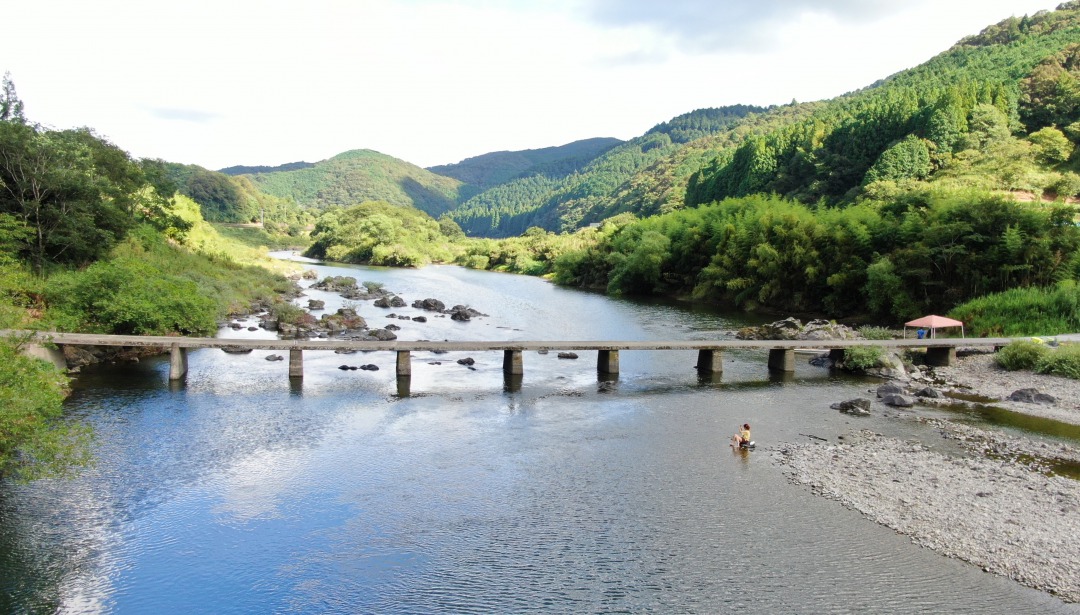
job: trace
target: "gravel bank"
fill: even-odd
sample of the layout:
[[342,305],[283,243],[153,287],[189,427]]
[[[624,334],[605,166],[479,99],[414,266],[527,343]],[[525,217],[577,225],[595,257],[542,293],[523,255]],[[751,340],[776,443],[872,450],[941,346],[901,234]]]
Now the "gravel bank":
[[[786,445],[774,453],[793,481],[810,486],[814,492],[859,511],[871,519],[911,537],[913,542],[1056,595],[1068,602],[1080,602],[1080,481],[1042,474],[1037,463],[1025,463],[1010,459],[995,459],[979,455],[953,457],[935,452],[918,442],[907,442],[864,431],[848,434],[845,444],[812,444]],[[995,437],[967,427],[964,436],[978,448]],[[1029,442],[1019,448],[1034,450],[1042,448],[1038,442]],[[942,421],[945,431],[952,428]],[[1074,449],[1065,454],[1077,455]]]
[[[905,441],[862,430],[843,435],[843,444],[818,442],[781,445],[773,454],[793,482],[810,486],[814,493],[837,501],[939,553],[966,561],[992,572],[1051,593],[1068,602],[1080,602],[1080,481],[1050,473],[1058,463],[1080,464],[1080,448],[1073,444],[1023,437],[920,415],[915,411],[892,414],[895,420],[915,420],[929,425],[957,447],[926,446],[934,442]],[[974,353],[960,358],[952,367],[935,369],[923,377],[944,390],[997,400],[992,404],[1018,412],[1080,425],[1080,381],[1025,372],[1008,372],[996,366],[992,353]],[[1013,391],[1032,387],[1059,399],[1055,404],[1020,403],[1005,400]],[[875,414],[883,407],[876,402]]]
[[[997,366],[990,351],[961,356],[953,366],[934,368],[935,376],[957,383],[962,391],[997,400],[994,405],[1018,412],[1080,425],[1080,381],[1059,376],[1039,374],[1024,371],[1010,372]],[[1033,388],[1058,398],[1058,404],[1048,405],[1005,401],[1008,396],[1015,391],[1023,388]]]

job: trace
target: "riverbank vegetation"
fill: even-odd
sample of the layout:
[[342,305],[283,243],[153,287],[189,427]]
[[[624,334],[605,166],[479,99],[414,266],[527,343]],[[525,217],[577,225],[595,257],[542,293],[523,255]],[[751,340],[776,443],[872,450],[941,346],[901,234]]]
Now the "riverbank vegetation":
[[1076,276],[1080,230],[1072,224],[1072,210],[1056,207],[1036,208],[990,192],[929,187],[898,194],[887,200],[866,198],[846,208],[812,207],[773,196],[748,196],[641,220],[608,221],[595,236],[597,241],[586,249],[564,253],[555,260],[555,280],[563,284],[606,288],[607,292],[637,294],[687,294],[744,309],[766,308],[803,313],[825,312],[839,316],[870,314],[886,322],[897,322],[926,313],[947,311],[960,302],[1016,286],[1042,287]]
[[68,379],[49,363],[25,356],[19,350],[19,342],[11,340],[0,341],[0,477],[24,481],[47,476],[62,476],[90,462],[88,445],[90,434],[86,428],[74,422],[63,420],[61,405]]
[[1024,340],[1010,343],[998,352],[994,358],[999,366],[1010,371],[1026,370],[1038,373],[1056,375],[1074,379],[1080,379],[1080,344],[1063,344],[1056,347],[1050,347],[1045,342]]
[[334,207],[320,215],[311,234],[312,243],[305,252],[305,256],[342,262],[404,267],[415,267],[435,262],[452,262],[461,249],[460,242],[465,236],[454,222],[446,218],[437,221],[422,211],[409,207],[396,206],[386,202],[370,201],[346,208]]
[[[136,160],[89,129],[53,130],[28,122],[10,79],[5,77],[0,95],[0,328],[170,335],[215,333],[218,320],[230,312],[246,311],[254,301],[268,301],[291,289],[291,282],[262,265],[269,263],[265,248],[254,248],[223,237],[203,219],[201,204],[171,190],[175,187],[162,161]],[[87,461],[87,432],[76,423],[61,417],[66,378],[47,363],[21,355],[22,339],[0,338],[0,476],[24,479],[61,474]]]

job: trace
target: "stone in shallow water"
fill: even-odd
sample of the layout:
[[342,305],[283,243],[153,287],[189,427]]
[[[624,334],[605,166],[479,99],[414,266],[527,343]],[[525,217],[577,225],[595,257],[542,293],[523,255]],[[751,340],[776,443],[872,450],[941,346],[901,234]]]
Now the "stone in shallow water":
[[1043,393],[1033,388],[1027,388],[1015,391],[1009,395],[1008,400],[1025,403],[1048,404],[1050,405],[1058,403],[1058,399],[1051,395]]
[[844,413],[851,414],[857,416],[866,416],[870,414],[871,400],[863,398],[858,398],[832,404],[831,408],[839,410]]
[[914,401],[908,396],[900,394],[890,394],[882,397],[882,402],[888,405],[896,407],[910,407],[914,405]]

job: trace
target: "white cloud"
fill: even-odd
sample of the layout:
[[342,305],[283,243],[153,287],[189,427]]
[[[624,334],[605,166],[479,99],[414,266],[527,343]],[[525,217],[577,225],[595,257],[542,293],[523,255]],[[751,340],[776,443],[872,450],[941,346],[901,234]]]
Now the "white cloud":
[[738,103],[775,104],[836,96],[927,60],[955,41],[1005,17],[1053,7],[1053,0],[918,0],[912,3],[848,0],[759,0],[755,2],[568,0],[541,3],[482,0],[316,0],[299,4],[277,0],[191,1],[179,4],[112,0],[38,0],[5,12],[5,36],[0,38],[0,72],[9,69],[31,120],[59,127],[90,126],[134,155],[216,167],[320,160],[349,149],[370,148],[429,167],[492,151],[543,147],[595,136],[635,137],[656,124],[696,108]]

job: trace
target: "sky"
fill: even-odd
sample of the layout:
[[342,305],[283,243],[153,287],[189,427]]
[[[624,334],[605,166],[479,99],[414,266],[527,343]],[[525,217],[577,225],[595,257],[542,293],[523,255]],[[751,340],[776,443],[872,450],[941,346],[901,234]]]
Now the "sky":
[[0,73],[9,72],[29,120],[54,128],[88,127],[137,158],[157,158],[214,169],[235,165],[275,165],[298,161],[317,162],[351,149],[372,149],[424,167],[452,163],[488,152],[549,147],[591,137],[632,138],[671,118],[695,109],[736,104],[770,105],[832,98],[926,61],[965,37],[1005,18],[1053,9],[1061,0],[310,0],[185,0],[33,0],[5,8],[0,46]]

